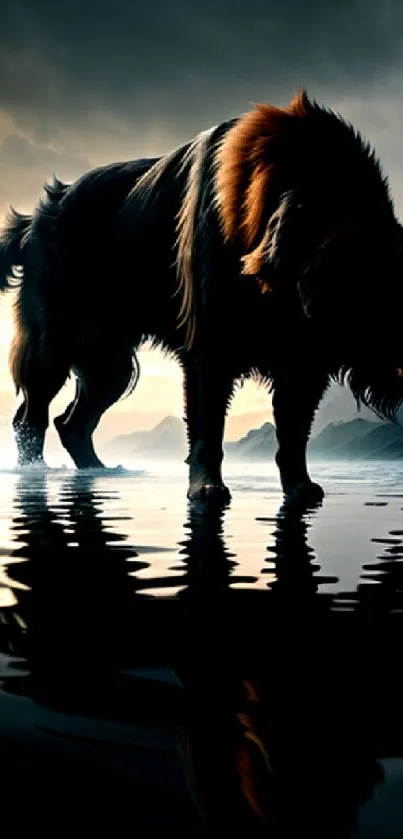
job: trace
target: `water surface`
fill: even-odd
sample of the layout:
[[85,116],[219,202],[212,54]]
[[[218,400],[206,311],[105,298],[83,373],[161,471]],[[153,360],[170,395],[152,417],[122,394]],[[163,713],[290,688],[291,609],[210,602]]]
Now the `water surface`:
[[234,499],[226,513],[186,504],[186,470],[144,464],[144,473],[96,474],[69,471],[0,473],[0,784],[10,804],[34,823],[54,811],[59,819],[89,819],[93,825],[132,827],[145,834],[195,835],[238,827],[280,837],[297,828],[319,836],[402,836],[403,809],[398,791],[403,781],[400,672],[403,575],[403,466],[384,462],[364,467],[356,464],[316,464],[313,470],[327,492],[323,505],[312,511],[283,507],[276,471],[271,467],[229,465],[225,473]]

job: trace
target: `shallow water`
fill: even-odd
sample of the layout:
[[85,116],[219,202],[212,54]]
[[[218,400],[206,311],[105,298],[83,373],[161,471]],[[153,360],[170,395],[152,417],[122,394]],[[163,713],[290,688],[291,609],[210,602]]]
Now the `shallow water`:
[[242,826],[248,832],[271,826],[268,835],[281,836],[296,828],[320,836],[403,836],[401,695],[399,671],[403,581],[403,467],[399,464],[316,464],[311,470],[327,491],[323,505],[313,511],[284,508],[274,467],[227,465],[225,474],[234,499],[226,513],[187,506],[185,468],[144,464],[144,473],[98,474],[59,471],[0,472],[0,788],[16,808],[24,799],[34,822],[54,807],[58,818],[89,819],[94,825],[133,826],[143,835],[190,835]]

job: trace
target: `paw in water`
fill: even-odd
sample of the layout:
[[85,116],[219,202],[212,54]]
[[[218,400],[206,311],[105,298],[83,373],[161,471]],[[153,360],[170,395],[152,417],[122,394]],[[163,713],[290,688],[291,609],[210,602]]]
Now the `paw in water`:
[[284,492],[285,499],[290,501],[295,500],[318,502],[324,500],[324,491],[320,485],[311,481],[306,482],[294,485]]
[[217,505],[220,506],[225,506],[229,504],[231,499],[231,495],[227,487],[222,483],[207,483],[197,487],[191,487],[188,492],[188,498],[193,502],[199,502]]

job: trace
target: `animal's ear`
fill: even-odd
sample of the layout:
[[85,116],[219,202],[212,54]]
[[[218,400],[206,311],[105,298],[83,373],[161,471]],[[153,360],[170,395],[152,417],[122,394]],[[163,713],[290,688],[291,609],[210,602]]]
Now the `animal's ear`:
[[270,218],[265,231],[259,243],[249,252],[242,257],[242,274],[249,276],[258,276],[264,267],[270,267],[276,269],[285,268],[290,257],[296,249],[296,238],[298,234],[298,226],[301,221],[300,207],[294,192],[287,192],[282,198],[278,207]]

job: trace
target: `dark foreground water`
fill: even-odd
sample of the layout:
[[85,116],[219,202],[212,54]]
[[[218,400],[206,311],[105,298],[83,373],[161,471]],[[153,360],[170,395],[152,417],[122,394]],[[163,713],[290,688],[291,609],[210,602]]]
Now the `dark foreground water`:
[[366,468],[342,464],[315,468],[328,493],[322,507],[314,511],[282,508],[275,470],[233,467],[227,475],[234,501],[224,516],[213,510],[187,508],[185,474],[147,470],[144,475],[78,475],[70,471],[0,475],[0,830],[45,829],[57,837],[65,828],[115,831],[115,835],[242,835],[340,837],[403,837],[403,691],[402,668],[403,575],[403,467],[378,463]]

